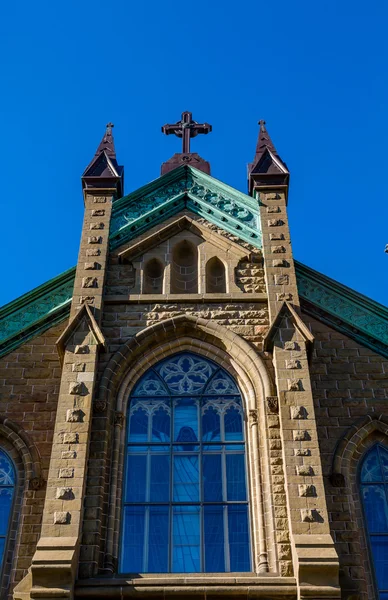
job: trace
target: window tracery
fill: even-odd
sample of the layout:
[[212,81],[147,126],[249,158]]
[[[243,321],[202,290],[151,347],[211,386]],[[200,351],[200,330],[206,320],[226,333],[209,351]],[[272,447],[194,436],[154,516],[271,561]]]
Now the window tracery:
[[369,539],[377,587],[380,600],[388,600],[388,449],[377,443],[366,455],[361,465],[360,480],[361,494]]
[[7,454],[0,448],[0,565],[2,564],[6,545],[9,526],[10,517],[12,506],[16,481],[15,469],[11,460]]
[[124,497],[124,520],[122,537],[121,572],[205,572],[250,571],[249,519],[245,461],[245,442],[241,396],[236,384],[226,371],[211,361],[200,356],[185,352],[162,361],[146,372],[133,390],[128,415],[126,474]]

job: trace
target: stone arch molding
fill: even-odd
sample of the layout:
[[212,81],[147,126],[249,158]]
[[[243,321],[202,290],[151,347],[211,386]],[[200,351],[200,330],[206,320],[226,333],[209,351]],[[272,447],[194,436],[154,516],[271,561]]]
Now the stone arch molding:
[[[133,337],[118,350],[108,363],[100,383],[99,396],[100,408],[115,410],[114,430],[111,466],[110,493],[107,535],[105,550],[105,569],[112,572],[116,570],[119,547],[119,526],[121,512],[120,489],[124,458],[125,437],[124,424],[127,404],[132,388],[147,369],[164,358],[177,352],[187,350],[210,358],[228,370],[238,383],[245,406],[245,415],[251,415],[250,426],[246,429],[247,437],[250,489],[255,491],[255,498],[269,498],[269,475],[265,472],[261,474],[257,431],[260,423],[265,423],[265,398],[275,395],[273,383],[262,359],[254,347],[238,335],[215,322],[188,315],[179,315],[146,328]],[[260,573],[268,570],[266,539],[266,527],[263,502],[252,502],[252,541],[255,570]],[[269,457],[263,457],[263,462],[269,465]]]
[[379,441],[384,441],[388,446],[388,417],[382,414],[377,414],[373,413],[363,417],[356,422],[341,439],[337,446],[333,457],[331,477],[331,483],[337,487],[342,487],[345,483],[346,479],[354,478],[357,469],[357,465],[361,456],[369,445],[368,440],[372,443]]
[[29,489],[36,490],[41,488],[43,484],[40,455],[34,443],[30,440],[28,436],[21,426],[4,416],[0,416],[0,438],[6,439],[16,450],[22,458],[25,476]]

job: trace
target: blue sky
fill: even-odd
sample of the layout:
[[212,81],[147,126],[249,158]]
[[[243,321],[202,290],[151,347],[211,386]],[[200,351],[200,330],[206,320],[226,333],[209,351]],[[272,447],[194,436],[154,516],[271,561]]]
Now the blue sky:
[[388,208],[386,184],[388,65],[387,35],[388,3],[381,1],[276,2],[200,0],[190,4],[176,1],[150,2],[84,0],[63,2],[25,1],[2,4],[0,48],[2,91],[0,96],[2,188],[0,245],[2,280],[0,306],[76,264],[83,211],[80,176],[91,159],[109,120],[115,123],[114,133],[119,162],[125,166],[126,193],[158,177],[161,163],[181,147],[175,136],[164,137],[159,129],[164,123],[177,121],[182,111],[191,110],[195,119],[213,124],[213,133],[195,138],[191,147],[211,162],[213,176],[246,192],[246,166],[254,154],[259,118],[264,118],[276,147],[291,171],[289,212],[294,255],[298,260],[383,303],[388,303],[388,255],[383,252],[388,239]]

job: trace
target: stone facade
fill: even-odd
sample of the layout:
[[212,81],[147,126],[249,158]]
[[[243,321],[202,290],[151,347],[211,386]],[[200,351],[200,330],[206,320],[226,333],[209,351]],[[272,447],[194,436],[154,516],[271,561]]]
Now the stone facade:
[[[54,317],[36,310],[41,292],[35,294],[28,308],[16,304],[11,338],[6,334],[0,366],[0,446],[12,458],[18,475],[1,580],[1,597],[16,600],[74,598],[235,598],[378,600],[358,486],[358,467],[365,452],[377,441],[388,446],[388,364],[381,334],[381,355],[370,349],[371,337],[357,329],[352,337],[350,324],[327,311],[300,298],[287,218],[288,171],[260,172],[263,155],[258,152],[249,183],[251,197],[247,197],[185,166],[127,198],[116,199],[122,184],[116,162],[100,177],[90,165],[84,178],[85,214],[71,306],[63,291],[60,310],[53,305]],[[253,573],[141,574],[126,577],[118,573],[127,410],[132,388],[149,367],[181,350],[207,357],[226,369],[239,386],[244,404]],[[222,291],[207,291],[212,264],[218,264],[214,279]],[[191,264],[180,263],[177,248],[190,247]],[[178,293],[174,279],[177,268],[187,289]],[[35,310],[39,317],[18,331],[15,322],[29,319]],[[103,160],[107,140],[96,160]],[[145,280],[157,273],[151,286]],[[322,320],[309,316],[321,311]],[[156,271],[147,270],[150,263],[157,266]],[[357,305],[359,323],[364,319]],[[111,145],[109,159],[116,157]],[[51,318],[61,322],[51,327]],[[277,168],[286,169],[279,159]]]

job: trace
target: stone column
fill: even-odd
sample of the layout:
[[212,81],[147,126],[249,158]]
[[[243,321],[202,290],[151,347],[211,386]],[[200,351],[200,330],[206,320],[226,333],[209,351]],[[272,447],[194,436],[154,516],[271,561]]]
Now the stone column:
[[263,241],[263,253],[271,328],[270,333],[279,402],[279,412],[286,486],[286,497],[295,575],[298,582],[298,599],[338,598],[340,594],[338,582],[338,559],[330,533],[320,458],[307,352],[308,340],[307,330],[299,316],[299,300],[288,223],[285,188],[273,189],[257,185],[254,193],[259,202]]
[[109,227],[114,189],[95,189],[85,191],[85,213],[69,324],[58,343],[63,365],[45,502],[41,535],[32,563],[30,575],[15,589],[15,598],[29,598],[28,591],[34,599],[72,599],[77,570],[82,520],[93,396],[98,364],[98,350],[103,341],[99,326],[101,320],[104,284],[108,253]]

